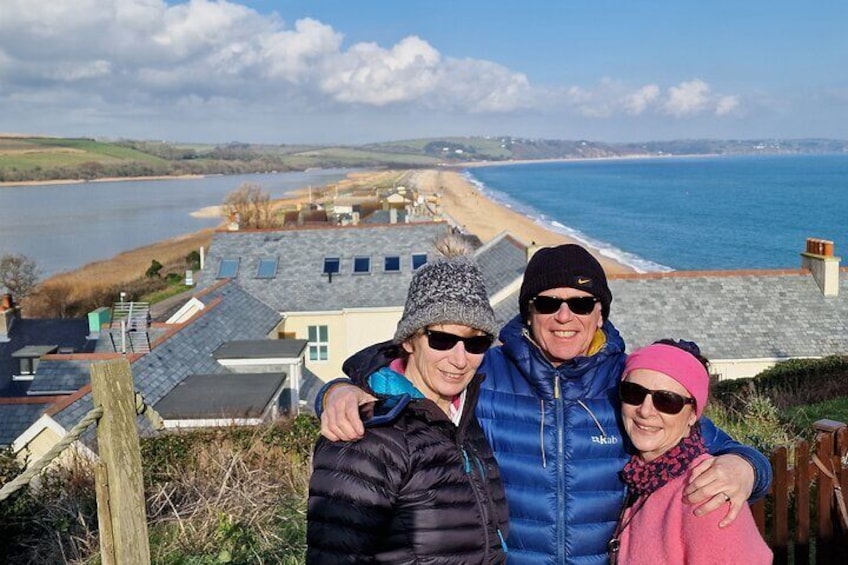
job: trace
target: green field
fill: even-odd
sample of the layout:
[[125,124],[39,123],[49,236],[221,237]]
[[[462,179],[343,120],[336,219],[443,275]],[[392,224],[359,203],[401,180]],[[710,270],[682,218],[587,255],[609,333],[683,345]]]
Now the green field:
[[68,167],[77,167],[86,163],[97,163],[105,165],[131,161],[154,165],[163,165],[166,161],[158,157],[129,148],[114,144],[85,139],[43,138],[0,138],[0,169],[27,171]]

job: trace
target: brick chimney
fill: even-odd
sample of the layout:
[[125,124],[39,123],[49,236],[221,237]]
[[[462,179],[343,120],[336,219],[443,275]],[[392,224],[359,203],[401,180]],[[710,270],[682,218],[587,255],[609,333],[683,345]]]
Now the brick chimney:
[[839,286],[839,268],[840,258],[833,255],[834,246],[832,241],[813,238],[807,238],[806,243],[806,251],[801,253],[801,267],[810,271],[825,297],[833,297],[838,296]]
[[12,295],[6,292],[0,299],[0,342],[5,342],[10,340],[9,335],[16,319],[20,318],[20,313],[19,309],[15,304]]

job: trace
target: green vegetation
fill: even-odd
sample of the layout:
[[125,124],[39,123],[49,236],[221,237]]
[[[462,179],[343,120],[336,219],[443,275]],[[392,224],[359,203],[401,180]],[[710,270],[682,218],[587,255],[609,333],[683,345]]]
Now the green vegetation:
[[531,139],[501,136],[497,137],[445,137],[396,141],[355,146],[285,145],[230,143],[221,145],[128,140],[110,142],[87,139],[0,137],[0,182],[63,180],[202,174],[232,174],[328,168],[430,167],[440,165],[461,165],[470,161],[489,161],[549,159],[564,159],[633,156],[774,153],[831,153],[848,152],[848,142],[832,140],[720,140],[686,140],[638,143],[604,143],[581,140]]

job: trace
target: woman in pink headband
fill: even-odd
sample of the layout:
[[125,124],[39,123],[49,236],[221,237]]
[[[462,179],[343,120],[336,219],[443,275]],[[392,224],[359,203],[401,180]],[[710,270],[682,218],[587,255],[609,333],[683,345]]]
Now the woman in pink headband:
[[698,422],[707,403],[709,388],[708,361],[702,357],[696,343],[682,341],[663,340],[632,353],[627,359],[619,389],[623,424],[635,452],[621,473],[629,490],[613,537],[609,545],[611,562],[630,565],[668,563],[695,564],[740,563],[755,565],[772,563],[772,553],[758,531],[749,508],[745,507],[733,523],[723,528],[718,527],[723,517],[719,511],[696,518],[691,507],[683,502],[683,493],[690,470],[709,457],[705,448]]

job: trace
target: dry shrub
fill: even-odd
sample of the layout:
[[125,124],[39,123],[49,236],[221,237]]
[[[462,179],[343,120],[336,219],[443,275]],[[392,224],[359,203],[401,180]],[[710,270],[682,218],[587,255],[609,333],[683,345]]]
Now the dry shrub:
[[2,503],[3,511],[0,515],[2,523],[3,539],[0,561],[5,563],[28,564],[61,563],[84,563],[97,553],[99,544],[93,466],[89,459],[71,452],[68,456],[63,458],[63,464],[52,466],[26,488]]
[[180,433],[179,437],[168,440],[180,453],[158,452],[157,456],[167,467],[156,470],[154,483],[148,486],[148,510],[152,533],[156,540],[151,549],[154,561],[180,555],[194,559],[219,559],[224,561],[261,563],[300,562],[305,551],[305,508],[311,464],[309,456],[317,428],[312,423],[305,425],[306,433],[297,429],[302,423],[290,421],[253,429],[235,428]]
[[101,306],[110,306],[117,301],[121,291],[127,292],[130,298],[136,298],[165,286],[165,281],[144,277],[154,258],[163,265],[162,273],[174,272],[183,275],[187,267],[186,258],[192,251],[196,251],[202,246],[208,249],[214,231],[207,229],[122,253],[109,260],[94,262],[74,271],[55,275],[43,281],[22,304],[25,315],[29,317],[67,317],[82,316]]

